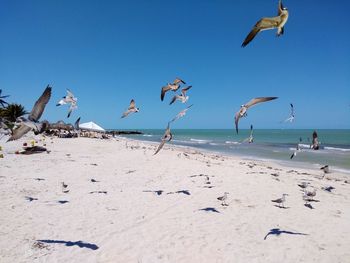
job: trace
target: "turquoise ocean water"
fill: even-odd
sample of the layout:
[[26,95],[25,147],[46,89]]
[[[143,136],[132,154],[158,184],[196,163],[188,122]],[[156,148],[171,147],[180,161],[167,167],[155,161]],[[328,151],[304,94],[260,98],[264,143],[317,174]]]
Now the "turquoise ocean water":
[[[330,165],[332,169],[344,171],[350,174],[350,130],[317,130],[319,140],[321,143],[321,149],[317,151],[310,149],[310,145],[313,130],[289,129],[268,129],[254,130],[254,143],[251,144],[243,142],[250,134],[250,130],[240,130],[238,136],[234,130],[224,129],[172,129],[173,139],[170,144],[194,147],[195,148],[241,156],[246,158],[261,159],[270,159],[278,161],[291,166],[301,166],[305,167],[316,168],[326,164]],[[146,130],[140,130],[145,134],[139,135],[130,135],[125,137],[146,141],[159,142],[164,130],[156,129],[150,129]],[[296,147],[298,142],[302,150],[291,160],[290,158]]]

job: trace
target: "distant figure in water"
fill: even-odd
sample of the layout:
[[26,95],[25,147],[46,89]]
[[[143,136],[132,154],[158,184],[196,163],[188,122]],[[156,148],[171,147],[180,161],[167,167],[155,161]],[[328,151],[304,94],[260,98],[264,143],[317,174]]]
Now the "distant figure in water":
[[314,131],[312,136],[313,136],[311,148],[315,150],[319,150],[319,145],[318,136],[316,131]]

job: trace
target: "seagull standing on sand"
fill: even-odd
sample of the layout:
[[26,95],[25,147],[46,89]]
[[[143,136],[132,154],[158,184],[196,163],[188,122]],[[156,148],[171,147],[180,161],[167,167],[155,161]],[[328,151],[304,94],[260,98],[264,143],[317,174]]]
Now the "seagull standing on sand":
[[29,115],[27,119],[23,117],[18,118],[19,123],[19,127],[14,130],[12,136],[7,140],[10,141],[16,140],[18,139],[28,132],[33,129],[35,131],[40,132],[42,129],[42,123],[39,123],[38,121],[44,111],[46,105],[50,99],[51,95],[51,90],[52,88],[48,85],[42,94],[36,102]]
[[224,195],[217,198],[217,200],[222,201],[221,205],[224,206],[228,206],[228,204],[224,201],[226,201],[229,193],[228,192],[224,192]]
[[290,116],[286,119],[285,118],[284,122],[288,122],[292,123],[293,122],[295,117],[294,112],[294,107],[292,103],[290,104],[291,108],[291,112]]
[[182,102],[182,103],[186,103],[188,101],[189,97],[190,96],[186,96],[186,92],[193,86],[188,86],[186,87],[181,90],[181,94],[180,95],[176,94],[172,99],[169,105],[173,104],[176,100],[178,100]]
[[66,104],[70,104],[69,110],[68,113],[67,118],[69,118],[73,110],[75,110],[77,107],[77,100],[78,100],[74,95],[68,88],[67,91],[67,95],[62,98],[56,105],[57,106],[65,105]]
[[61,182],[62,187],[62,191],[63,193],[67,193],[70,191],[67,189],[68,185],[63,182]]
[[186,84],[182,79],[178,78],[176,78],[173,83],[169,83],[165,86],[162,87],[161,92],[161,101],[165,100],[164,99],[165,94],[166,92],[171,90],[175,92],[180,88],[180,84],[183,83],[181,84]]
[[173,136],[170,129],[170,123],[168,123],[168,125],[164,134],[161,140],[162,140],[155,153],[153,154],[155,155],[160,151],[166,142],[170,142],[171,141]]
[[[286,200],[285,197],[286,196],[289,194],[283,194],[282,197],[274,200],[271,200],[271,202],[274,202],[279,204],[279,207],[281,207],[285,208],[284,204]],[[282,207],[281,205],[282,203]]]
[[138,109],[135,105],[135,103],[134,99],[132,99],[129,106],[127,111],[125,111],[121,117],[122,118],[123,118],[127,117],[130,113],[134,113],[139,112],[139,107]]
[[316,189],[312,190],[314,191],[306,190],[307,189],[304,190],[303,199],[304,201],[309,202],[315,201],[314,198],[316,195]]
[[248,108],[249,108],[259,103],[268,101],[273,100],[279,98],[277,97],[259,97],[251,100],[247,103],[241,106],[240,110],[235,114],[235,121],[236,131],[238,135],[238,123],[240,118],[242,117],[246,117]]
[[324,173],[323,178],[326,174],[330,173],[329,166],[330,165],[326,165],[322,167],[320,169],[321,171],[322,169]]
[[193,106],[193,104],[189,106],[177,114],[170,122],[173,122],[181,118],[186,115],[186,113],[189,109],[189,108]]
[[277,36],[283,35],[284,31],[284,26],[286,23],[288,19],[289,13],[288,14],[288,9],[284,7],[281,0],[279,0],[278,9],[278,16],[274,17],[265,17],[259,20],[255,25],[251,31],[247,36],[242,44],[242,48],[248,45],[255,37],[260,31],[268,30],[277,28]]

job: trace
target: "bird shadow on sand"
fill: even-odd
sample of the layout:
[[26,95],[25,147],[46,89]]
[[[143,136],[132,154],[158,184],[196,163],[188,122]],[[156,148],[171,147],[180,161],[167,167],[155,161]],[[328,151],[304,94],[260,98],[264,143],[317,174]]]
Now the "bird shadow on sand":
[[161,196],[164,191],[162,190],[145,190],[142,192],[149,192],[154,193],[159,196],[160,194]]
[[189,191],[187,190],[180,190],[175,192],[170,192],[166,193],[169,195],[170,194],[176,194],[174,193],[179,194],[191,195]]
[[74,241],[55,240],[36,240],[39,242],[53,244],[65,244],[65,246],[77,246],[81,248],[87,248],[93,250],[97,250],[99,247],[95,244],[90,243],[86,243],[82,241],[78,241],[72,242]]
[[59,202],[57,203],[64,204],[70,202],[66,200],[60,200],[56,202]]
[[282,209],[289,209],[291,207],[286,207],[277,205],[273,205],[276,207]]
[[269,235],[274,235],[278,236],[282,234],[297,235],[308,235],[308,234],[296,232],[280,230],[279,228],[276,228],[272,229],[268,232],[264,238],[265,241]]
[[28,197],[30,196],[25,196],[25,199],[30,202],[38,200],[38,198]]
[[315,209],[314,208],[311,204],[307,203],[305,203],[304,206],[311,209]]
[[211,207],[207,207],[205,208],[199,209],[199,211],[203,211],[210,212],[221,213],[215,208]]

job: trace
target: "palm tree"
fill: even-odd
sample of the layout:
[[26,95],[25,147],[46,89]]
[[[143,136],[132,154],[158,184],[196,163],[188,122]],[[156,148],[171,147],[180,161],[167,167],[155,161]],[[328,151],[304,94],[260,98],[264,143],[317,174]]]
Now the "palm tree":
[[0,117],[1,117],[5,119],[10,122],[14,123],[18,117],[20,117],[26,114],[28,114],[27,113],[22,105],[18,104],[10,104],[5,108],[1,109],[0,113]]
[[2,90],[1,88],[0,90],[0,103],[3,108],[6,106],[4,105],[9,105],[9,103],[8,103],[2,99],[9,97],[9,95],[1,96]]

